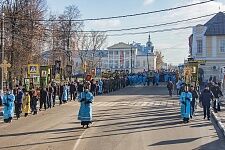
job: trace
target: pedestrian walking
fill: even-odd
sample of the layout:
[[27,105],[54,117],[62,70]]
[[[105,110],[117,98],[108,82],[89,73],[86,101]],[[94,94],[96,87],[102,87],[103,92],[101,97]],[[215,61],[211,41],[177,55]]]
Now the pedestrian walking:
[[91,82],[91,87],[90,92],[94,95],[92,96],[96,96],[96,92],[97,86],[95,81],[94,80],[93,78]]
[[169,81],[167,85],[168,93],[169,91],[169,96],[172,97],[173,87],[174,86],[172,82],[173,81]]
[[195,86],[191,86],[190,91],[190,92],[192,95],[191,108],[191,119],[194,114],[195,112],[196,103],[196,99],[198,99],[199,95],[198,97],[198,93],[197,90],[193,87]]
[[186,84],[185,89],[185,91],[181,93],[180,97],[181,109],[181,116],[183,120],[184,123],[188,123],[190,118],[191,118],[191,108],[192,94],[190,93],[188,88],[189,88]]
[[220,111],[220,97],[224,96],[223,95],[222,91],[220,89],[219,85],[216,83],[214,83],[211,89],[211,93],[212,92],[214,97],[213,102],[213,109],[216,114],[218,111]]
[[17,119],[21,118],[20,117],[21,112],[22,114],[22,110],[23,96],[24,94],[22,90],[18,87],[18,89],[16,89],[15,94],[16,92],[15,97],[15,111]]
[[80,93],[79,97],[78,95],[78,100],[80,103],[80,107],[78,115],[78,120],[80,120],[83,127],[84,128],[86,124],[87,129],[88,128],[90,123],[92,123],[92,103],[94,98],[92,93],[90,91],[89,93],[90,86],[86,84],[85,87],[85,91]]
[[30,98],[32,102],[33,115],[36,115],[37,113],[37,109],[38,95],[38,88],[34,89],[33,87],[32,92],[32,97],[30,97]]
[[182,94],[181,93],[181,88],[183,83],[181,79],[180,78],[176,84],[177,94],[178,95]]
[[73,81],[70,85],[70,100],[74,100],[75,102],[76,96],[76,86],[74,82]]
[[57,94],[57,86],[55,82],[52,86],[53,88],[53,107],[55,107],[55,102]]
[[84,89],[82,88],[84,88],[82,84],[78,81],[77,84],[77,95],[79,96],[81,92],[83,92]]
[[40,106],[39,110],[40,112],[44,104],[44,108],[46,111],[47,107],[46,103],[47,101],[47,94],[48,96],[46,89],[47,88],[42,88],[40,92]]
[[206,85],[205,89],[201,92],[200,97],[199,99],[201,104],[202,104],[204,113],[204,119],[205,119],[207,115],[207,119],[210,120],[210,105],[212,104],[210,104],[213,99],[213,95],[211,91],[210,92],[209,87],[210,86]]
[[63,91],[62,95],[62,99],[63,103],[67,103],[68,99],[68,90],[66,84],[64,84],[63,87],[63,89],[62,93]]
[[63,84],[60,84],[58,87],[59,90],[58,91],[59,98],[60,102],[59,105],[63,104],[62,103],[63,91]]
[[52,86],[51,85],[50,83],[47,89],[48,95],[47,102],[47,106],[48,108],[52,108],[53,94],[54,90]]
[[29,92],[27,92],[24,88],[23,93],[24,91],[23,102],[23,113],[25,113],[25,116],[26,118],[31,111],[30,103],[31,101]]
[[11,123],[14,116],[14,106],[15,108],[14,104],[15,98],[14,93],[13,95],[9,89],[8,90],[7,88],[6,93],[3,97],[3,106],[4,104],[3,113],[4,122],[7,123]]
[[103,82],[100,78],[99,83],[99,85],[98,94],[101,95],[103,94]]

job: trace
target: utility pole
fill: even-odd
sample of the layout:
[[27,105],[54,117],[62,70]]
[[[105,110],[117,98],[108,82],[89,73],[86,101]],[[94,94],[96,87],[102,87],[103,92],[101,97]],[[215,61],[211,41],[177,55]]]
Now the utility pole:
[[[2,14],[1,29],[1,61],[3,65],[4,59],[4,3],[2,3],[2,10],[1,8]],[[4,78],[4,70],[2,67],[1,72],[1,90],[3,94],[3,84],[4,80],[3,82]]]
[[149,59],[148,55],[149,57],[149,50],[147,53],[147,61],[148,69],[148,73],[150,70]]
[[133,61],[132,56],[133,58],[132,49],[132,43],[131,45],[131,75],[133,72]]

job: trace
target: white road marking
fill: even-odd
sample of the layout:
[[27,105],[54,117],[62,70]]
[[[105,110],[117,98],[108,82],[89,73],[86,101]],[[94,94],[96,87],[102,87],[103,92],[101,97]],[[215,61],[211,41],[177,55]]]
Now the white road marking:
[[[76,150],[78,147],[81,141],[81,140],[86,132],[87,132],[87,128],[79,137],[75,144],[73,148],[73,150]],[[94,124],[93,122],[92,124]]]

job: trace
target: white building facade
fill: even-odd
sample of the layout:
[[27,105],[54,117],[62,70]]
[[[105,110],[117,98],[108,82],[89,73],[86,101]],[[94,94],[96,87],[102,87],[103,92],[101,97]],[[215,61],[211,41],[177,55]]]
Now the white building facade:
[[[149,38],[145,46],[138,43],[128,44],[121,42],[113,45],[107,48],[107,50],[99,50],[98,55],[97,53],[96,57],[101,57],[100,62],[99,60],[98,68],[101,68],[102,71],[108,70],[112,71],[119,70],[123,70],[135,73],[141,72],[149,70],[156,70],[156,56],[154,53],[154,48],[149,35]],[[75,71],[74,72],[78,73],[82,73],[82,70],[79,68],[82,68],[81,59],[80,61],[79,55],[74,55],[73,59]],[[102,51],[102,53],[99,52]]]
[[221,12],[217,14],[210,20],[204,25],[198,25],[194,27],[193,28],[193,33],[190,43],[191,41],[190,47],[191,45],[191,53],[192,57],[196,60],[204,60],[206,61],[205,65],[201,65],[200,68],[200,75],[204,81],[208,80],[210,77],[215,78],[216,76],[217,81],[224,79],[224,74],[223,69],[225,66],[225,14]]

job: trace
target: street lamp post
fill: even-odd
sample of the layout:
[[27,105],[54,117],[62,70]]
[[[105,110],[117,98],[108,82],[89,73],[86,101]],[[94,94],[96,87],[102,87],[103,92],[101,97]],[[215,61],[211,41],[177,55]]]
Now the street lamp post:
[[[4,37],[5,39],[4,34],[4,5],[5,1],[3,1],[2,4],[2,9],[1,7],[2,15],[1,30],[1,61],[3,65],[4,59]],[[1,72],[1,90],[3,93],[3,89],[4,75],[4,70],[2,67]]]
[[148,70],[148,74],[150,70],[149,59],[149,50],[147,53],[147,60]]
[[132,56],[133,58],[132,49],[132,44],[131,46],[131,66],[130,64],[131,68],[131,75],[133,72],[132,68],[133,70],[133,60]]

